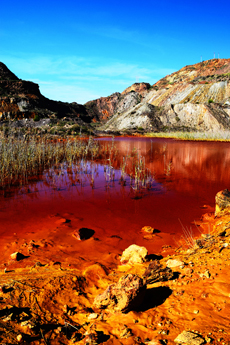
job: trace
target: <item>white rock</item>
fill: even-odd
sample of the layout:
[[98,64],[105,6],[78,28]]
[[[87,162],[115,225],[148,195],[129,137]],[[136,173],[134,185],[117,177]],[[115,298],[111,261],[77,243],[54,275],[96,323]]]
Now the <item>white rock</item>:
[[202,338],[199,334],[192,332],[188,331],[184,331],[179,335],[178,335],[174,342],[181,344],[192,345],[200,345],[204,343],[205,342],[204,338]]
[[126,263],[133,264],[142,263],[145,261],[146,257],[148,254],[148,252],[146,248],[134,244],[125,249],[125,250],[122,254],[121,259],[121,263]]
[[178,267],[180,266],[184,266],[184,262],[183,262],[179,260],[174,259],[170,259],[166,262],[166,266],[170,268]]
[[96,313],[91,313],[88,317],[89,320],[96,319],[98,316],[98,314]]

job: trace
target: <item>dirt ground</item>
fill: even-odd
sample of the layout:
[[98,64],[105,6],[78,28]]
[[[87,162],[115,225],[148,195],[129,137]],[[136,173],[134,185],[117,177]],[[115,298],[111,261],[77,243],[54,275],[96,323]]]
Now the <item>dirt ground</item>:
[[[114,236],[110,239],[113,249],[105,254],[100,253],[100,242],[95,235],[85,240],[79,241],[75,232],[67,238],[63,230],[70,226],[67,218],[54,215],[49,218],[53,226],[48,235],[45,228],[35,233],[28,232],[19,238],[16,233],[12,236],[7,236],[1,241],[0,282],[0,344],[7,344],[98,344],[173,344],[176,337],[184,330],[196,332],[208,343],[217,344],[230,344],[230,283],[229,279],[230,213],[217,218],[212,214],[205,214],[199,225],[202,229],[203,234],[198,241],[189,236],[187,242],[182,242],[176,247],[162,246],[160,251],[150,256],[145,263],[132,265],[120,263],[120,251],[114,249],[119,240]],[[93,307],[94,298],[105,290],[110,284],[115,283],[124,275],[132,273],[142,277],[150,261],[158,258],[164,268],[170,258],[181,263],[171,269],[175,272],[173,279],[148,285],[144,300],[138,309],[124,313],[107,309],[100,310]],[[78,254],[73,244],[81,242],[83,249]],[[146,238],[147,241],[158,241],[155,235]],[[17,252],[22,253],[16,258],[10,254]]]

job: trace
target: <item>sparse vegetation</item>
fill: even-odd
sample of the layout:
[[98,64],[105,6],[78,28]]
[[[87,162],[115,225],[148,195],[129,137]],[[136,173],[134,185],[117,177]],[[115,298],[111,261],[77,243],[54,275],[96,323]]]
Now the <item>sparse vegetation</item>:
[[[2,137],[0,145],[0,189],[4,189],[14,185],[26,185],[31,177],[42,175],[45,170],[53,176],[57,176],[52,173],[53,169],[57,172],[58,176],[74,168],[76,175],[83,169],[87,175],[90,175],[91,186],[94,187],[94,165],[95,161],[99,162],[104,165],[105,172],[106,188],[110,188],[110,184],[114,180],[115,172],[114,167],[117,162],[118,156],[118,151],[115,146],[113,141],[109,144],[104,145],[91,137],[87,138],[74,136],[64,139],[51,137],[40,132],[40,136],[28,135],[23,136],[12,132],[12,128],[6,127],[2,133]],[[135,150],[129,155],[119,157],[121,174],[119,182],[122,186],[129,185],[132,194],[134,198],[139,198],[143,196],[144,191],[151,189],[153,178],[146,167],[144,158]],[[91,167],[88,171],[87,162],[91,162]]]
[[215,102],[211,99],[209,99],[208,102],[209,104]]
[[[230,131],[228,130],[219,130],[221,131],[210,132],[212,131],[206,132],[190,132],[186,131],[182,132],[166,132],[150,133],[146,133],[145,136],[150,137],[175,138],[173,139],[184,140],[190,140],[219,141],[230,141]],[[165,127],[165,132],[168,128]]]
[[40,119],[40,117],[37,113],[34,117],[34,121],[39,121]]

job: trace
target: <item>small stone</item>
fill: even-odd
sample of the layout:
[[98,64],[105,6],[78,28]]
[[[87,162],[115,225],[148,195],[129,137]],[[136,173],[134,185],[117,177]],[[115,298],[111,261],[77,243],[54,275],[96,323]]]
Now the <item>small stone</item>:
[[198,314],[199,312],[199,310],[194,310],[193,312],[194,314]]
[[19,334],[16,339],[17,339],[18,342],[21,342],[23,338],[21,334]]
[[10,256],[11,260],[15,261],[19,261],[25,258],[25,257],[22,253],[18,252],[14,252],[16,253],[12,253]]
[[4,285],[0,285],[0,292],[1,292],[5,293],[6,291],[6,286]]
[[98,344],[98,336],[97,332],[93,330],[91,330],[87,331],[84,335],[85,335],[84,341],[84,344]]
[[88,317],[89,320],[96,319],[98,316],[98,314],[96,313],[91,313]]
[[178,335],[176,339],[173,341],[179,344],[194,345],[199,345],[204,343],[205,341],[205,339],[203,337],[196,333],[189,331],[184,331],[179,335]]
[[140,230],[143,232],[149,234],[153,234],[157,232],[159,232],[159,230],[157,230],[149,226],[145,226]]
[[69,307],[68,309],[68,305],[65,304],[63,307],[63,311],[64,313],[68,313]]
[[211,275],[209,271],[210,270],[206,270],[205,272],[200,274],[200,277],[204,277],[209,278],[211,277]]
[[122,264],[128,263],[130,264],[134,264],[143,263],[146,259],[147,254],[148,256],[148,252],[146,248],[145,247],[141,247],[137,245],[133,244],[134,245],[131,245],[123,252],[120,260]]
[[31,321],[22,321],[24,322],[20,322],[22,323],[20,324],[23,329],[24,332],[28,334],[29,332],[29,334],[36,333],[37,329],[37,324],[36,326],[35,322]]
[[120,334],[120,338],[126,339],[133,335],[132,330],[129,328],[125,326],[124,327],[121,331]]
[[179,267],[179,266],[182,267],[184,266],[184,262],[181,261],[176,259],[170,259],[166,262],[166,266],[170,268]]
[[211,338],[207,336],[206,335],[205,339],[207,343],[211,343],[212,342],[212,338]]
[[12,320],[13,314],[12,312],[11,314],[10,314],[5,318],[1,321],[7,322]]

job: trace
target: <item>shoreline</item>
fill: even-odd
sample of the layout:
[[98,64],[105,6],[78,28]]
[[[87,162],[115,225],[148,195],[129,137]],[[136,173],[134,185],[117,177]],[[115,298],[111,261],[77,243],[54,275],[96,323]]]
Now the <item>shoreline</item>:
[[[48,240],[44,241],[31,235],[35,241],[22,240],[20,249],[17,243],[12,243],[13,247],[9,248],[16,252],[24,248],[23,255],[30,255],[30,259],[15,260],[11,259],[10,265],[1,265],[0,282],[1,287],[0,298],[1,303],[0,330],[4,332],[0,334],[1,341],[10,343],[51,344],[91,344],[95,343],[116,344],[154,344],[174,344],[175,338],[184,331],[196,333],[207,342],[215,343],[220,342],[225,343],[230,340],[227,320],[230,320],[229,306],[230,286],[228,279],[229,265],[228,260],[230,244],[230,232],[229,228],[230,214],[228,209],[218,215],[206,214],[202,217],[201,225],[208,233],[194,240],[192,249],[178,248],[170,255],[163,257],[156,257],[163,270],[169,266],[169,260],[174,261],[174,266],[170,265],[174,277],[148,284],[144,300],[138,309],[124,312],[111,308],[99,309],[94,306],[95,297],[104,292],[110,284],[115,284],[123,277],[129,275],[136,275],[142,278],[146,270],[154,260],[149,259],[139,263],[120,263],[120,255],[109,253],[110,262],[107,266],[99,260],[87,263],[79,257],[74,256],[68,260],[56,261],[54,257],[52,262],[44,259],[41,254],[50,251],[57,243]],[[65,258],[65,247],[61,257]],[[67,226],[63,219],[60,224]],[[95,241],[91,239],[86,241]]]

